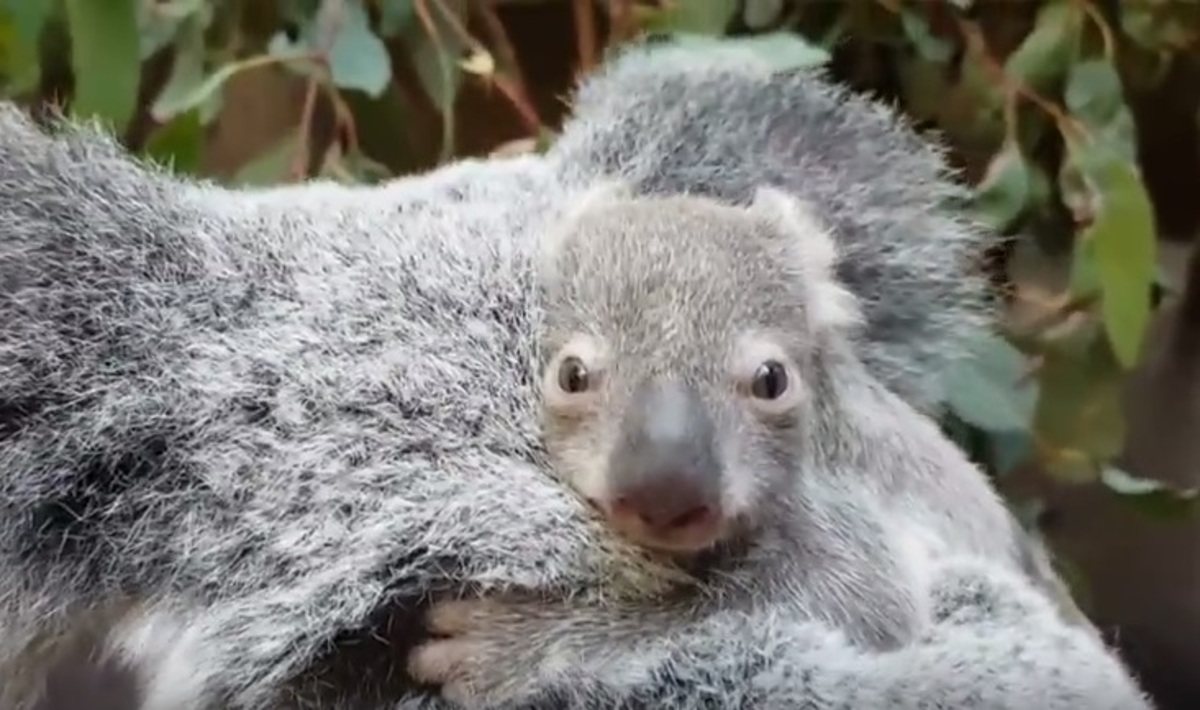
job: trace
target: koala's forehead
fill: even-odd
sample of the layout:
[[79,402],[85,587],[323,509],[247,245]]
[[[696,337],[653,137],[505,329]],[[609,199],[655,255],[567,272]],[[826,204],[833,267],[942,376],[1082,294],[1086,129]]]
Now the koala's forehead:
[[557,299],[563,326],[600,328],[608,338],[618,337],[631,347],[706,349],[725,346],[732,334],[751,328],[790,328],[803,322],[802,284],[782,236],[773,232],[773,227],[742,210],[695,198],[664,198],[636,200],[601,206],[580,217],[562,243]]

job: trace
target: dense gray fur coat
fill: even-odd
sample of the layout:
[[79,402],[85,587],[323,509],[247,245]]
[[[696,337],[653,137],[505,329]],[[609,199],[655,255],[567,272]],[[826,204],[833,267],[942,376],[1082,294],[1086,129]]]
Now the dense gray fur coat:
[[[146,709],[295,707],[374,709],[440,707],[434,695],[401,691],[405,633],[369,642],[411,622],[421,599],[440,590],[522,588],[599,602],[632,597],[648,607],[672,582],[672,571],[614,540],[547,471],[537,425],[533,374],[539,303],[531,265],[539,235],[589,184],[615,174],[650,192],[694,191],[743,202],[758,184],[775,184],[810,201],[838,234],[844,281],[862,301],[867,323],[857,347],[868,372],[923,410],[936,402],[935,378],[983,323],[982,286],[962,265],[985,237],[947,206],[959,197],[936,150],[899,127],[890,113],[804,75],[776,76],[753,64],[727,65],[632,53],[584,86],[575,117],[549,156],[459,164],[371,189],[315,184],[245,192],[181,180],[131,160],[99,131],[68,126],[47,137],[9,106],[0,111],[0,681],[10,704],[39,661],[30,652],[91,624],[138,674]],[[1146,707],[1118,662],[1087,631],[1061,623],[1005,562],[941,564],[917,553],[904,558],[930,586],[909,590],[930,621],[908,647],[879,655],[852,648],[837,630],[807,620],[821,610],[757,608],[713,616],[681,637],[654,639],[563,687],[541,688],[570,706],[1003,708]],[[903,417],[864,415],[914,461],[942,460],[921,448],[934,427],[922,419],[909,440]],[[923,506],[917,526],[939,539],[975,520],[972,509],[928,520]],[[997,542],[1001,560],[1015,556],[1011,542]]]

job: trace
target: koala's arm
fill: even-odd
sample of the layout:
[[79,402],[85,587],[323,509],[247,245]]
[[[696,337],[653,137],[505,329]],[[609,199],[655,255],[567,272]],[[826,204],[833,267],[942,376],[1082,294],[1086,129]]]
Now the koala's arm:
[[719,612],[660,642],[647,640],[626,656],[610,656],[608,663],[552,680],[544,706],[583,709],[606,707],[641,708],[675,707],[764,708],[802,707],[817,710],[851,710],[857,708],[894,708],[898,710],[1006,710],[1095,708],[1109,710],[1152,710],[1151,703],[1119,659],[1090,632],[1061,620],[1048,602],[1021,579],[986,563],[957,561],[942,566],[934,579],[933,621],[928,631],[912,644],[888,652],[861,651],[828,626],[768,610],[749,612]]

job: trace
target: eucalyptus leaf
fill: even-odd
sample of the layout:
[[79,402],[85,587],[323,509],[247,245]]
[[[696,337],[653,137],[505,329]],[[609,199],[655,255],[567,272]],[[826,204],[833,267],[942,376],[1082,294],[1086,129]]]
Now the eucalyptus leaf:
[[123,131],[134,113],[141,76],[140,40],[138,32],[136,0],[63,0],[71,42],[71,64],[75,86],[71,110],[75,115],[100,118],[116,131]]
[[946,374],[943,383],[947,403],[958,417],[970,424],[986,431],[1024,431],[1030,426],[1037,398],[1037,388],[1034,383],[1021,381],[1025,373],[1026,363],[1025,356],[999,336],[989,335],[974,345],[971,357],[966,358]]
[[1029,431],[994,431],[988,433],[988,445],[990,456],[990,464],[997,476],[1003,476],[1012,472],[1020,466],[1031,460],[1036,450],[1034,439]]
[[253,159],[242,166],[234,176],[232,183],[237,186],[265,186],[279,183],[285,179],[300,147],[302,138],[300,130],[296,126],[278,141],[269,146]]
[[982,178],[976,188],[974,206],[981,216],[998,232],[1006,232],[1018,221],[1033,198],[1034,183],[1030,168],[1016,141],[1006,141],[989,163]]
[[155,130],[148,139],[144,150],[145,154],[176,172],[194,174],[198,173],[201,163],[204,128],[203,117],[200,110],[196,109],[176,116],[171,121]]
[[679,33],[671,35],[671,46],[706,53],[712,52],[727,53],[733,58],[748,56],[765,63],[774,70],[789,70],[823,65],[830,61],[831,55],[828,51],[797,34],[786,32],[772,32],[747,37],[727,38],[716,38],[693,34]]
[[1039,394],[1034,416],[1034,428],[1039,444],[1048,453],[1043,457],[1050,467],[1067,476],[1090,475],[1096,461],[1106,461],[1118,455],[1124,446],[1125,426],[1123,400],[1124,374],[1103,334],[1084,329],[1080,336],[1087,339],[1071,347],[1045,348],[1039,353],[1042,359],[1038,374]]
[[1151,292],[1156,266],[1156,246],[1153,208],[1135,165],[1128,163],[1115,153],[1099,145],[1075,149],[1087,151],[1084,169],[1099,192],[1099,210],[1094,221],[1080,236],[1093,244],[1096,270],[1103,295],[1102,309],[1106,332],[1119,362],[1126,367],[1132,367],[1138,360],[1145,331],[1151,316]]
[[739,9],[739,0],[675,0],[674,6],[660,17],[660,30],[718,36],[722,35]]
[[1039,91],[1049,90],[1064,77],[1077,50],[1083,18],[1082,12],[1073,0],[1051,0],[1042,5],[1038,12],[1033,29],[1005,62],[1005,71],[1014,78]]
[[743,23],[752,30],[760,31],[774,23],[784,11],[784,0],[745,0],[742,16]]
[[416,15],[415,11],[414,0],[379,0],[380,13],[379,30],[384,37],[392,37],[404,31],[414,22]]
[[338,88],[360,90],[377,99],[386,88],[392,77],[390,57],[381,39],[370,29],[368,17],[359,0],[344,0],[341,16],[328,57],[332,81]]
[[0,18],[6,18],[12,29],[12,41],[8,57],[9,62],[5,72],[10,80],[9,90],[17,92],[26,91],[35,87],[40,78],[39,44],[44,28],[54,15],[55,5],[47,0],[0,0]]
[[953,55],[955,49],[953,43],[943,38],[934,35],[925,15],[913,9],[905,7],[901,12],[901,23],[906,36],[913,44],[920,56],[928,61],[940,63],[948,61]]
[[1067,76],[1067,81],[1064,91],[1064,102],[1072,114],[1091,126],[1101,126],[1111,121],[1124,106],[1124,100],[1121,81],[1116,69],[1109,60],[1101,59],[1091,59],[1072,64]]
[[206,50],[204,33],[205,27],[201,22],[193,20],[184,23],[179,29],[171,72],[168,80],[151,106],[151,115],[156,121],[163,122],[169,121],[175,115],[219,98],[221,93],[214,91],[201,93],[198,100],[193,96],[206,82],[205,68]]
[[[413,23],[405,33],[405,40],[422,87],[441,112],[442,122],[441,160],[446,161],[454,154],[455,142],[454,108],[463,79],[464,70],[459,61],[461,54],[466,48],[444,20],[435,22],[436,37],[432,36],[421,23]],[[447,3],[446,8],[462,18],[466,11],[465,3],[460,0],[456,4]]]
[[[167,120],[174,115],[188,111],[213,99],[213,95],[220,91],[228,80],[237,73],[249,67],[262,64],[261,58],[252,59],[229,63],[199,81],[192,81],[193,77],[182,78],[177,85],[165,87],[152,108],[156,120]],[[167,93],[166,88],[171,89],[171,93]]]
[[140,38],[139,55],[143,61],[160,50],[173,43],[182,31],[185,23],[198,19],[206,26],[211,19],[213,7],[203,0],[170,0],[166,1],[139,3],[138,24]]

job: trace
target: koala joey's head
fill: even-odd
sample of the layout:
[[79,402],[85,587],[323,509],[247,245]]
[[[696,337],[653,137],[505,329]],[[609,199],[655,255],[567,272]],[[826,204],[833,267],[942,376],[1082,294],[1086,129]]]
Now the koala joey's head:
[[683,555],[707,550],[754,528],[797,473],[820,354],[831,333],[858,321],[855,299],[835,282],[833,240],[796,200],[778,190],[762,187],[747,208],[696,196],[634,197],[625,186],[613,182],[590,191],[544,240],[540,275],[546,309],[541,342],[541,396],[545,438],[555,471],[602,512],[616,530],[648,548]]

